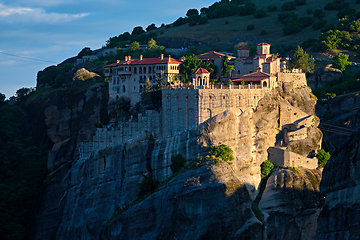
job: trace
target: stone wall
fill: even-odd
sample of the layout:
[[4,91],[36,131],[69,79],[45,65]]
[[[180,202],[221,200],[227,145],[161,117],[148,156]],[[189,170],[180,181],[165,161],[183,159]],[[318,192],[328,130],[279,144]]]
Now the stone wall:
[[152,110],[147,110],[144,115],[139,114],[137,120],[130,119],[129,121],[123,122],[119,122],[115,128],[111,126],[104,128],[98,128],[91,142],[83,142],[79,143],[77,147],[80,155],[80,159],[88,159],[94,150],[103,148],[108,147],[112,145],[118,145],[127,141],[135,139],[147,139],[158,137],[162,135],[161,120],[161,115],[159,112]]
[[293,84],[293,88],[300,88],[306,86],[307,86],[306,74],[304,73],[295,73],[279,72],[278,75],[278,81],[280,81],[286,83],[291,83]]
[[318,166],[317,159],[315,158],[308,158],[290,151],[285,148],[275,147],[269,147],[268,151],[269,155],[269,160],[275,165],[282,167],[302,167],[310,169],[316,169]]
[[265,96],[265,94],[270,92],[270,88],[261,88],[253,89],[249,88],[241,89],[222,88],[216,89],[163,89],[162,93],[163,105],[163,136],[166,137],[173,136],[178,133],[190,129],[223,112],[232,108],[236,108],[242,111],[256,108],[259,100]]

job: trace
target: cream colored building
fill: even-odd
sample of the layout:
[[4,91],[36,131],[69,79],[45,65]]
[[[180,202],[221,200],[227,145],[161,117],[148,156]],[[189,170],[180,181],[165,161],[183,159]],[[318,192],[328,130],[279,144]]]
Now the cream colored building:
[[180,66],[182,62],[170,57],[164,57],[162,53],[159,58],[144,58],[140,55],[139,59],[131,59],[131,56],[126,56],[124,61],[118,61],[116,63],[105,66],[105,77],[109,77],[109,95],[110,99],[114,99],[125,98],[130,99],[132,105],[136,104],[140,99],[140,94],[145,88],[146,81],[148,80],[155,85],[158,78],[162,78],[167,82],[171,82],[174,76],[179,74]]

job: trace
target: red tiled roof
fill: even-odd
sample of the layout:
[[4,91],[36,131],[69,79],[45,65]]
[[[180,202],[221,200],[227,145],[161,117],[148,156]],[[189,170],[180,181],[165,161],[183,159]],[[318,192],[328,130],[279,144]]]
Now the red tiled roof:
[[[204,53],[196,56],[200,59],[209,59],[220,58],[225,57],[225,54],[219,53],[214,51],[212,52]],[[228,59],[230,59],[235,58],[235,57],[228,55]]]
[[255,82],[260,81],[268,78],[238,78],[236,79],[232,79],[232,82],[242,82],[240,81],[244,80],[244,82]]
[[105,68],[108,67],[113,67],[123,65],[133,65],[150,64],[159,64],[164,63],[177,64],[181,64],[182,62],[173,58],[170,57],[170,61],[169,62],[169,57],[165,57],[161,60],[160,56],[159,58],[143,58],[142,60],[138,59],[134,59],[126,61],[122,61],[118,63],[115,63],[105,66]]
[[203,68],[199,68],[193,73],[198,74],[209,74],[210,72]]
[[263,78],[276,77],[276,76],[262,72],[255,72],[248,74],[241,77],[245,79],[245,78],[249,79],[250,78]]
[[256,46],[266,45],[270,45],[271,44],[265,43],[260,43]]

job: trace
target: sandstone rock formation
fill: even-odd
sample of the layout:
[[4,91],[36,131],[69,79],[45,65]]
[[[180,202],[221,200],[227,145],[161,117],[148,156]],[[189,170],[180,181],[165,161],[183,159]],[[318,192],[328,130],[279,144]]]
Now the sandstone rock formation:
[[[314,116],[315,101],[310,97],[310,87],[295,87],[289,83],[281,86],[259,101],[257,108],[244,110],[232,109],[205,122],[197,128],[173,137],[164,139],[130,141],[95,151],[89,159],[79,159],[74,150],[77,141],[89,139],[91,128],[84,124],[84,117],[96,120],[98,111],[88,102],[97,101],[84,95],[84,100],[69,108],[63,107],[63,111],[52,105],[47,111],[49,134],[56,144],[53,151],[49,156],[49,168],[51,172],[45,187],[43,201],[38,213],[35,228],[34,239],[166,239],[172,238],[183,239],[262,239],[263,235],[281,228],[280,220],[273,224],[268,221],[273,218],[282,218],[284,214],[270,214],[265,223],[265,233],[264,226],[254,215],[251,209],[251,204],[257,194],[260,181],[260,164],[268,158],[268,147],[277,145],[282,138],[280,112],[281,106],[291,106],[292,110],[301,111],[307,116]],[[132,202],[136,197],[139,183],[145,174],[162,181],[171,176],[170,164],[172,155],[180,153],[189,161],[207,153],[207,146],[225,144],[233,149],[235,159],[232,167],[223,162],[213,166],[205,165],[196,170],[189,171],[176,177],[157,192],[111,221],[115,208]],[[284,170],[287,174],[280,172],[276,176],[283,174],[286,183],[282,194],[271,193],[275,188],[269,185],[265,191],[265,195],[286,202],[288,188],[303,190],[308,194],[289,194],[301,202],[318,197],[317,186],[310,180],[315,177],[317,183],[320,177],[303,170],[306,179]],[[295,233],[310,232],[299,239],[306,239],[313,234],[314,228],[311,224],[318,210],[314,204],[293,204],[293,219],[302,223],[293,224],[289,230]],[[310,134],[307,139],[300,139],[293,141],[309,146],[298,153],[304,157],[319,148],[319,131],[316,124],[305,126]],[[268,206],[276,212],[283,211],[276,205],[272,205],[265,201],[264,206]],[[69,116],[69,112],[78,118],[66,121],[57,116]],[[307,207],[311,209],[306,213],[299,212]],[[93,108],[86,109],[87,104]],[[290,218],[285,214],[286,219]]]
[[332,64],[329,64],[324,67],[323,67],[318,70],[313,74],[312,74],[307,77],[308,85],[312,88],[310,89],[314,90],[319,87],[323,87],[328,83],[335,80],[339,80],[343,75],[343,73],[338,69],[332,67]]
[[323,173],[323,179],[320,185],[321,192],[325,195],[325,205],[320,214],[318,221],[316,240],[330,240],[341,239],[345,240],[354,239],[358,239],[360,235],[360,217],[359,219],[360,209],[359,187],[360,180],[358,172],[360,165],[359,149],[360,143],[360,136],[358,132],[347,139],[343,146],[335,151],[325,167]]

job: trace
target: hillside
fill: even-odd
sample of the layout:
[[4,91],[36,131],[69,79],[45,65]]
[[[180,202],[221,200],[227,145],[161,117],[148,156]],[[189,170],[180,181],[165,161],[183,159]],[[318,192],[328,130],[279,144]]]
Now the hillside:
[[[258,0],[254,0],[257,9],[264,9],[267,15],[262,18],[256,18],[252,15],[244,16],[235,15],[233,16],[214,19],[209,19],[207,24],[191,26],[188,23],[178,27],[173,27],[167,28],[164,26],[158,29],[152,31],[157,32],[159,40],[166,38],[184,38],[197,41],[206,42],[211,42],[217,44],[235,45],[241,43],[256,43],[262,41],[268,42],[276,47],[282,44],[298,44],[310,38],[318,38],[322,30],[316,30],[310,26],[295,34],[287,35],[283,34],[283,25],[278,19],[278,14],[283,12],[281,7],[286,1],[278,0],[264,1]],[[330,11],[324,10],[324,6],[331,1],[327,0],[320,0],[318,1],[307,1],[305,5],[297,6],[293,12],[297,14],[298,18],[305,17],[311,17],[317,20],[316,16],[307,13],[307,9],[321,9],[328,24],[333,24],[336,26],[338,20],[336,15],[339,11]],[[350,7],[360,11],[360,4],[356,4],[356,0],[347,1],[350,5]],[[276,12],[270,12],[266,9],[270,5],[278,6]],[[255,29],[247,32],[246,26],[254,23]],[[266,30],[267,35],[261,35],[261,30]]]

